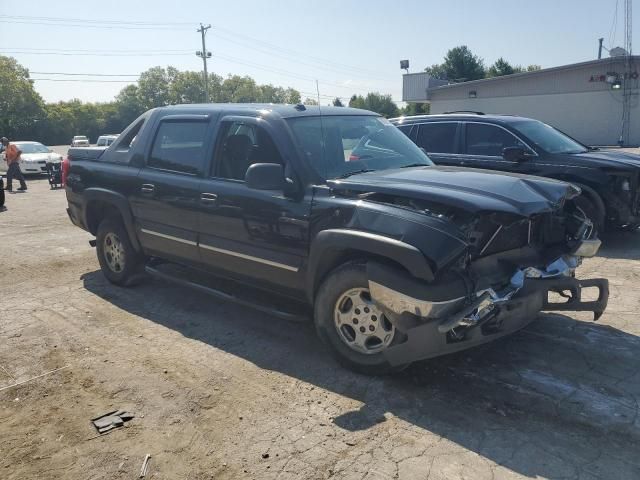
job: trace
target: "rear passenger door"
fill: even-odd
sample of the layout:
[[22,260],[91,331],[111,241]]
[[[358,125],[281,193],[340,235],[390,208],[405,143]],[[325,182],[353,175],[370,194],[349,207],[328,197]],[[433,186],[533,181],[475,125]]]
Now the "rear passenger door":
[[201,184],[201,212],[199,220],[199,248],[202,262],[214,270],[220,270],[232,276],[252,282],[268,283],[280,290],[293,291],[304,289],[304,282],[299,270],[307,253],[309,212],[311,199],[306,197],[295,199],[285,196],[282,191],[249,189],[244,182],[246,170],[254,163],[275,163],[283,165],[286,173],[288,168],[267,126],[255,118],[230,117],[220,122],[214,156],[214,168]]
[[211,156],[210,127],[209,117],[205,115],[178,115],[163,117],[157,126],[151,145],[146,154],[146,165],[140,170],[137,188],[131,202],[137,222],[138,232],[141,243],[147,253],[169,259],[197,262],[199,258],[197,243],[198,215],[200,200],[200,184],[206,167]]
[[518,172],[522,172],[527,168],[526,162],[508,161],[503,156],[503,149],[509,147],[521,147],[531,154],[536,155],[525,143],[504,127],[494,124],[478,122],[463,122],[463,141],[464,163],[466,167]]
[[425,150],[432,161],[438,165],[445,165],[460,166],[462,162],[459,153],[459,122],[453,121],[444,121],[442,122],[431,122],[420,124],[417,131],[415,141],[417,145]]

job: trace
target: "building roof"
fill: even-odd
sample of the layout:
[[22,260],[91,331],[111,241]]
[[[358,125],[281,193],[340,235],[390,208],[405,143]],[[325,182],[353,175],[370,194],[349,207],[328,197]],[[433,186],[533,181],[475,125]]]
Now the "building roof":
[[[602,66],[613,63],[619,63],[624,57],[617,56],[599,59],[559,66],[501,76],[451,84],[430,88],[429,91],[438,91],[462,88],[467,88],[484,84],[502,81],[507,81],[527,77],[533,77],[537,75],[544,75],[553,72],[558,72],[592,66]],[[631,56],[631,62],[640,62],[640,56]]]

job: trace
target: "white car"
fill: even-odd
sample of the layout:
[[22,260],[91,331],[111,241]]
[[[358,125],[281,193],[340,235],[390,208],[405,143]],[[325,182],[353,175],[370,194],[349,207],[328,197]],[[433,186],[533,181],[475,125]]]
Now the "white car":
[[[63,158],[60,154],[55,153],[39,142],[27,141],[17,141],[12,143],[22,152],[19,163],[19,168],[23,174],[35,174],[46,173],[46,162],[56,163],[60,163]],[[0,156],[0,171],[5,173],[8,167],[5,159],[5,155],[3,152]]]
[[86,136],[74,136],[71,142],[71,147],[75,147],[90,146],[90,142]]
[[111,145],[118,137],[118,135],[113,134],[109,134],[107,135],[102,135],[98,137],[96,144],[97,147],[105,146],[107,147]]

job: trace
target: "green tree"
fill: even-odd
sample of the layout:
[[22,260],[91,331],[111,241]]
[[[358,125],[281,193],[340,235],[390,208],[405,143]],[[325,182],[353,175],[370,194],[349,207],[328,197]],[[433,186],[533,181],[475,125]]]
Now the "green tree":
[[318,104],[317,100],[307,97],[306,97],[303,103],[305,105],[318,105]]
[[486,73],[483,59],[473,54],[465,44],[451,49],[447,53],[444,58],[444,62],[440,65],[436,64],[426,68],[425,71],[436,78],[442,79],[446,79],[457,82],[469,81],[484,78]]
[[349,102],[349,107],[365,109],[378,113],[388,118],[397,116],[401,113],[398,107],[393,101],[391,95],[386,95],[375,92],[370,92],[365,97],[358,95],[353,95]]
[[33,135],[38,127],[38,123],[43,120],[45,116],[43,100],[34,88],[27,69],[23,67],[12,57],[0,56],[0,135],[13,139],[26,139]]
[[336,97],[332,102],[332,104],[333,106],[342,107],[344,106],[340,98]]
[[428,114],[430,113],[430,104],[426,103],[407,103],[407,105],[401,110],[401,114],[405,116],[419,115]]
[[494,77],[514,74],[515,73],[519,73],[523,71],[523,68],[520,66],[513,66],[507,61],[504,58],[500,57],[491,65],[487,71],[487,77]]
[[526,67],[526,71],[529,72],[541,70],[543,68],[539,65],[535,64],[531,64]]

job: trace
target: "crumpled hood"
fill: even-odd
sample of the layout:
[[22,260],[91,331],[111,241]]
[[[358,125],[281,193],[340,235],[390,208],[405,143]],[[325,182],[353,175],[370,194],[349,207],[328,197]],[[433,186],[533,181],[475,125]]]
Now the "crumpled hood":
[[363,192],[372,192],[431,201],[444,205],[460,208],[471,213],[485,211],[509,213],[527,217],[537,213],[547,212],[557,209],[564,200],[579,195],[579,189],[572,185],[552,179],[500,172],[466,168],[429,166],[400,169],[384,170],[354,175],[345,179],[329,180],[328,184],[334,191],[343,192],[350,191]]
[[597,150],[578,154],[572,154],[571,156],[575,160],[582,160],[586,166],[594,163],[598,166],[605,167],[618,167],[622,166],[627,167],[633,167],[640,168],[640,155],[621,151],[609,150]]

